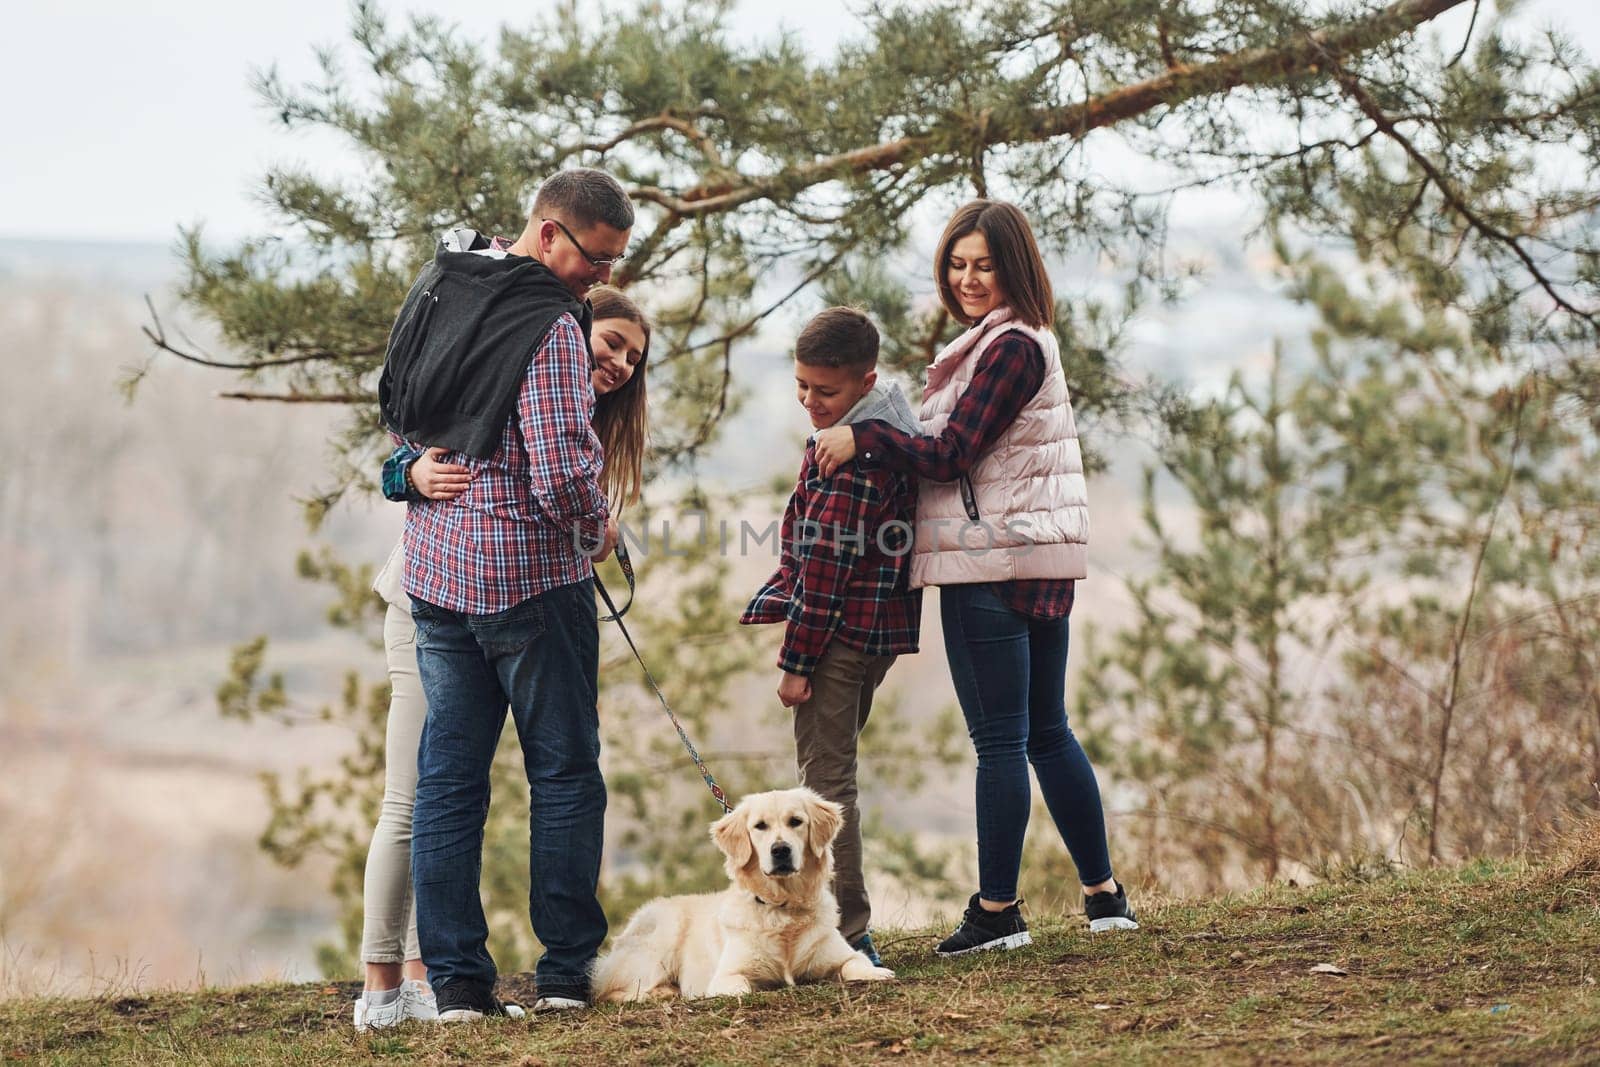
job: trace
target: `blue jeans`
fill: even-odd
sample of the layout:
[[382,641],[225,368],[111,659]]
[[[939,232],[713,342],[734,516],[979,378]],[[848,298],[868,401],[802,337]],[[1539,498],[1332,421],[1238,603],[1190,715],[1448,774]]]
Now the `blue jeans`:
[[530,921],[545,951],[535,969],[538,985],[588,988],[588,971],[608,928],[597,895],[607,794],[600,772],[597,703],[598,631],[592,583],[585,581],[546,591],[494,615],[469,615],[413,599],[418,664],[428,708],[418,754],[418,777],[413,820],[412,867],[420,948],[433,985],[465,980],[493,985],[496,978],[479,891],[484,830],[489,804],[490,769],[509,704],[517,728],[530,794]]
[[976,803],[980,897],[993,902],[1015,900],[1031,799],[1028,764],[1032,764],[1048,809],[1085,886],[1112,878],[1099,788],[1091,764],[1067,724],[1064,701],[1069,620],[1035,621],[1006,607],[991,583],[941,586],[941,613],[945,644],[955,689],[977,754]]

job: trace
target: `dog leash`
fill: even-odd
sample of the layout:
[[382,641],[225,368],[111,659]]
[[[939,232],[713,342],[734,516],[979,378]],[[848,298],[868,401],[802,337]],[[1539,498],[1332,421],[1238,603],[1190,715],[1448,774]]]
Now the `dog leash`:
[[614,548],[614,554],[626,581],[629,591],[627,603],[620,610],[616,609],[597,574],[595,576],[595,582],[608,607],[612,610],[613,614],[601,617],[598,622],[616,621],[621,625],[620,619],[631,607],[635,595],[636,585],[635,574],[627,551],[620,538]]
[[619,562],[629,587],[629,600],[622,610],[618,610],[597,572],[594,576],[594,584],[610,613],[601,621],[615,621],[639,664],[649,684],[714,798],[726,814],[732,810],[723,791],[706,766],[681,723],[673,712],[644,661],[622,618],[632,603],[635,587],[633,568],[619,540],[616,550]]

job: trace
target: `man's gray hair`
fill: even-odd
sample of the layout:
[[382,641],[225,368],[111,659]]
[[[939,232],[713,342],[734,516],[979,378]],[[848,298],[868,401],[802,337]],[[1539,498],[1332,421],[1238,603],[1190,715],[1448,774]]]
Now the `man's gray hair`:
[[541,185],[534,201],[533,214],[539,218],[558,216],[575,228],[584,229],[600,222],[620,231],[630,230],[634,223],[635,215],[631,201],[617,180],[605,171],[592,168],[570,168],[550,175]]

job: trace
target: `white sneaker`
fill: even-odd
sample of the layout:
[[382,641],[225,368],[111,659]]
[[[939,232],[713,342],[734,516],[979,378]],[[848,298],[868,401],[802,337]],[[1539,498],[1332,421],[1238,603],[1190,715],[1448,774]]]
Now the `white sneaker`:
[[425,984],[414,979],[404,982],[396,998],[382,1005],[371,1004],[365,992],[355,1003],[353,1013],[354,1027],[359,1032],[391,1028],[407,1020],[432,1021],[438,1018],[437,1000]]
[[425,982],[413,979],[404,982],[402,996],[408,1000],[407,1018],[423,1021],[436,1021],[438,1016],[437,999]]
[[353,1013],[354,1028],[359,1032],[393,1027],[405,1020],[408,1000],[404,986],[397,993],[393,1000],[381,1005],[374,1004],[369,1001],[366,991],[355,1001]]

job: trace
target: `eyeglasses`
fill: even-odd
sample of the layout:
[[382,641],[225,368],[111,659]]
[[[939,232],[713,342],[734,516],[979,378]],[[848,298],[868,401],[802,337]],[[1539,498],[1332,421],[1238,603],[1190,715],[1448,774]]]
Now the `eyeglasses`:
[[549,221],[555,224],[585,260],[595,268],[617,267],[626,257],[626,252],[610,257],[596,256],[589,253],[562,222],[553,218],[547,218],[540,221]]

